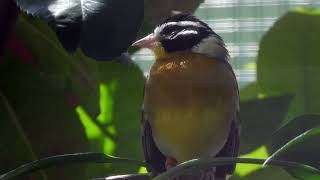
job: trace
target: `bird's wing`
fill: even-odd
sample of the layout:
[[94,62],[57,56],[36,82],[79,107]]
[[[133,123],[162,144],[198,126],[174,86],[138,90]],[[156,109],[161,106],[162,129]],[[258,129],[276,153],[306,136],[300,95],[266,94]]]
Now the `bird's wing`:
[[151,127],[148,120],[148,115],[142,109],[142,131],[143,131],[142,135],[142,139],[144,155],[146,162],[151,165],[152,169],[148,169],[149,172],[152,172],[153,175],[156,175],[166,170],[165,165],[165,161],[166,157],[160,152],[155,143],[153,138],[152,133]]
[[[240,123],[240,119],[239,114],[240,116],[240,111],[239,100],[240,102],[239,89],[237,83],[236,77],[232,69],[231,65],[227,62],[226,63],[228,68],[233,74],[235,82],[237,94],[237,101],[235,106],[236,110],[234,117],[231,124],[230,130],[227,141],[223,148],[222,149],[216,156],[217,157],[238,157],[239,153],[240,139],[240,127],[241,129]],[[228,175],[234,174],[233,173],[235,169],[236,165],[237,164],[232,164],[234,165],[230,165],[217,167],[216,174],[217,177],[221,177],[224,178]]]
[[[223,148],[216,156],[217,157],[237,157],[239,152],[240,137],[239,134],[239,127],[237,127],[236,122],[237,121],[233,121],[231,126],[230,131],[227,142],[226,143]],[[220,166],[216,168],[216,177],[223,178],[224,178],[228,175],[234,174],[232,173],[234,172],[236,165],[234,164],[232,165]]]

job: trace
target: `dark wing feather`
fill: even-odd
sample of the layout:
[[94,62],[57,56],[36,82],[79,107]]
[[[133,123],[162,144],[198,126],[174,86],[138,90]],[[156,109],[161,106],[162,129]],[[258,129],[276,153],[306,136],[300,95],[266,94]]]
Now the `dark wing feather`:
[[[215,156],[218,157],[237,157],[239,153],[240,136],[239,135],[239,127],[237,127],[236,122],[237,121],[233,121],[231,126],[230,131],[227,142],[226,143],[222,150]],[[227,175],[232,175],[235,169],[236,165],[237,164],[233,164],[231,165],[221,166],[217,167],[215,176],[223,179],[226,178]]]
[[149,118],[148,117],[143,110],[142,113],[142,131],[143,129],[142,139],[144,154],[145,159],[147,163],[151,165],[152,169],[148,169],[149,172],[152,172],[152,175],[155,176],[160,173],[165,171],[166,170],[165,165],[165,157],[159,150],[155,144],[154,140],[153,139],[151,127],[147,118]]
[[[239,153],[240,139],[240,128],[241,128],[239,115],[240,111],[239,102],[240,101],[239,94],[239,89],[236,81],[236,77],[234,73],[230,64],[226,61],[226,64],[228,68],[233,74],[236,86],[237,96],[237,107],[236,112],[231,124],[230,130],[227,141],[223,148],[222,149],[216,156],[217,157],[238,157]],[[228,175],[232,175],[236,167],[236,164],[232,164],[234,165],[229,165],[217,167],[216,173],[216,177],[224,178]]]

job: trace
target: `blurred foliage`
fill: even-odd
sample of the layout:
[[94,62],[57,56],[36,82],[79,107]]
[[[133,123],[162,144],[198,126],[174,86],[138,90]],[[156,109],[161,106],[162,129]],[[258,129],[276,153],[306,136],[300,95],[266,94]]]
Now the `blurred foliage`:
[[[257,137],[261,137],[260,145],[266,145],[267,151],[269,155],[277,151],[277,153],[273,155],[273,159],[288,160],[300,162],[314,167],[319,168],[319,155],[315,153],[319,151],[320,145],[315,142],[319,139],[316,129],[311,129],[319,126],[320,120],[318,115],[309,113],[320,113],[318,96],[320,64],[320,57],[317,50],[317,45],[320,39],[319,33],[320,29],[320,11],[304,9],[297,9],[281,17],[265,35],[261,40],[257,63],[257,81],[241,89],[241,105],[254,101],[258,99],[261,101],[251,105],[249,109],[245,106],[241,106],[242,121],[244,126],[242,130],[242,142],[250,142]],[[267,170],[261,169],[240,177],[247,179],[292,179],[282,171],[278,174],[278,170],[271,172]],[[265,153],[255,154],[249,154],[245,157],[258,158],[265,158]],[[264,101],[270,101],[265,107],[265,114],[260,110],[259,105]],[[244,174],[240,171],[251,167],[244,164],[241,169],[237,168],[237,176]],[[286,103],[281,102],[281,97],[287,97]],[[252,148],[258,148],[258,144],[251,143]],[[241,145],[245,148],[250,148],[246,143]],[[247,122],[251,127],[250,129],[246,127]],[[231,179],[239,179],[239,177],[235,176]],[[294,172],[290,171],[288,172],[295,176]],[[251,118],[244,118],[248,115]],[[298,135],[300,139],[295,139]],[[263,137],[260,136],[265,133]]]
[[[20,165],[43,157],[61,154],[90,151],[96,151],[108,154],[132,159],[143,160],[140,139],[140,113],[143,94],[144,76],[136,65],[97,61],[86,56],[80,49],[71,54],[65,51],[65,44],[60,44],[61,36],[55,34],[44,22],[21,14],[17,23],[15,32],[11,36],[4,55],[0,60],[0,111],[1,115],[0,146],[0,174]],[[281,17],[262,39],[257,62],[257,81],[241,90],[241,118],[243,123],[241,142],[241,157],[254,158],[267,158],[294,161],[320,168],[319,155],[313,152],[319,152],[319,117],[320,107],[318,94],[319,88],[320,56],[317,50],[317,45],[320,39],[320,11],[300,9]],[[135,173],[140,169],[131,165],[109,164],[105,165],[76,165],[60,167],[29,175],[31,179],[85,179],[116,174]],[[275,179],[294,180],[298,171],[286,170],[276,168],[247,165],[239,165],[232,180],[245,179],[254,180]],[[146,17],[139,35],[144,34],[160,20],[178,6],[173,4],[152,14],[156,1],[146,1]],[[192,11],[202,1],[191,1],[179,10]],[[123,39],[126,45],[132,41],[132,36]],[[97,29],[98,21],[89,27]],[[313,177],[306,175],[306,179]],[[22,0],[16,2],[28,2]]]
[[[44,157],[59,154],[90,151],[97,151],[109,154],[136,159],[142,159],[139,130],[140,126],[140,109],[142,97],[144,77],[138,67],[134,65],[123,65],[110,62],[99,62],[84,56],[81,52],[71,55],[65,51],[51,30],[41,21],[21,15],[16,26],[16,31],[11,38],[9,47],[6,51],[0,65],[1,105],[1,110],[7,114],[3,120],[11,129],[4,129],[1,133],[2,142],[9,142],[2,147],[1,161],[6,163],[0,163],[2,173],[28,161]],[[46,172],[47,179],[86,179],[86,167],[81,165],[82,171],[77,167],[66,167],[63,172],[61,168],[55,168]],[[105,165],[96,165],[87,170],[88,177],[104,176],[112,173],[111,169],[117,172],[134,172],[138,168],[133,166],[112,167]],[[14,148],[20,146],[24,148]]]
[[[138,0],[133,1],[129,0],[59,0],[55,1],[51,0],[35,0],[31,1],[27,0],[14,0],[20,9],[28,14],[45,20],[52,28],[56,32],[57,36],[64,47],[69,51],[74,52],[79,47],[85,54],[98,60],[111,60],[116,57],[121,55],[132,43],[135,38],[143,19],[144,7],[144,0]],[[125,6],[130,7],[131,8],[122,8]]]
[[319,63],[320,55],[318,52],[318,45],[320,38],[319,34],[320,28],[320,12],[315,10],[303,10],[299,9],[298,11],[290,12],[280,19],[274,25],[264,37],[261,42],[257,66],[257,75],[260,92],[269,96],[283,94],[293,94],[295,95],[286,118],[287,121],[299,115],[307,113],[316,113],[320,112],[320,100],[318,94],[320,86],[318,82],[320,82],[320,67]]

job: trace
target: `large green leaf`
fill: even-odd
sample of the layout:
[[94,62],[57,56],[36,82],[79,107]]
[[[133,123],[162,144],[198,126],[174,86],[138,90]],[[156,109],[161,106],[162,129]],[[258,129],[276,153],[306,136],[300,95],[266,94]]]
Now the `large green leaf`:
[[[143,160],[142,155],[140,131],[140,119],[142,100],[143,96],[144,78],[140,69],[135,64],[127,65],[119,64],[108,62],[99,62],[93,61],[86,57],[82,56],[83,59],[87,62],[93,62],[97,67],[95,72],[97,79],[100,84],[100,102],[92,101],[90,103],[98,103],[100,106],[100,111],[98,115],[91,115],[90,120],[95,123],[95,127],[99,128],[101,133],[94,138],[97,140],[93,145],[93,149],[97,151],[100,149],[106,153],[121,157],[133,158]],[[133,173],[138,171],[136,167],[115,164],[104,168],[90,168],[94,175],[98,177],[114,174]]]
[[272,141],[269,148],[271,152],[274,152],[279,149],[291,140],[303,133],[315,127],[320,126],[320,115],[316,114],[304,114],[306,115],[299,116],[295,118],[279,129],[272,135]]
[[[28,147],[28,153],[32,152],[33,159],[58,154],[69,153],[79,151],[85,151],[87,148],[87,142],[85,138],[83,128],[79,122],[78,117],[72,106],[65,97],[63,92],[51,84],[46,78],[49,74],[42,72],[31,64],[25,62],[8,52],[0,66],[0,77],[1,91],[7,103],[15,117],[7,120],[14,122],[14,126],[11,126],[1,138],[9,139],[0,141],[14,141],[16,138],[10,132],[19,131],[19,135]],[[47,179],[74,179],[72,178],[82,179],[86,177],[85,172],[83,167],[72,166],[63,170],[53,169],[47,172]],[[18,165],[26,161],[15,153],[25,154],[25,148],[19,149],[19,147],[12,143],[11,146],[7,146],[8,156],[2,161],[11,161]],[[62,172],[70,172],[68,173],[60,173]]]
[[[270,160],[274,159],[283,160],[288,160],[302,163],[315,167],[319,169],[320,167],[320,155],[317,153],[320,152],[320,147],[319,143],[320,135],[320,128],[313,128],[303,133],[290,141],[270,156],[266,162],[267,164]],[[288,169],[289,172],[296,176],[297,172],[291,171],[293,170]]]
[[51,85],[67,94],[72,96],[72,101],[79,101],[74,103],[75,106],[80,103],[84,108],[92,114],[97,114],[99,110],[99,106],[98,103],[90,104],[91,101],[98,101],[99,92],[98,88],[99,84],[95,75],[94,62],[88,63],[76,54],[72,55],[68,53],[63,49],[55,35],[55,33],[44,23],[40,20],[21,15],[18,20],[16,27],[17,37],[22,40],[22,44],[32,56],[32,60],[39,71],[44,72],[44,77]]
[[15,0],[18,6],[24,11],[34,16],[40,17],[49,23],[50,26],[54,29],[63,45],[68,50],[73,51],[79,46],[87,55],[100,60],[110,60],[113,58],[118,56],[127,49],[135,38],[143,18],[144,4],[144,0],[138,0],[134,1],[130,0]]
[[241,153],[247,153],[257,148],[266,142],[270,137],[273,131],[275,131],[280,125],[287,112],[290,103],[293,96],[281,96],[279,97],[273,97],[261,99],[257,99],[241,102],[240,105],[241,110],[240,113],[240,119],[242,123],[241,136]]
[[[42,118],[55,118],[59,119],[51,122],[56,123],[54,126],[40,118],[35,117],[28,125],[28,130],[34,130],[34,135],[37,131],[37,128],[41,123],[49,125],[43,129],[44,136],[37,136],[38,140],[36,145],[31,143],[32,148],[37,150],[38,146],[45,147],[48,145],[46,137],[50,136],[50,140],[59,141],[60,137],[56,132],[63,134],[63,139],[74,138],[76,143],[76,139],[86,137],[90,144],[90,148],[81,149],[74,145],[74,150],[66,152],[71,153],[81,151],[96,151],[118,155],[130,158],[142,159],[142,153],[140,139],[140,116],[144,78],[142,73],[136,65],[125,65],[108,62],[98,62],[85,56],[78,50],[73,56],[66,52],[59,43],[55,35],[45,23],[29,17],[21,16],[17,24],[17,39],[21,41],[20,43],[30,55],[28,62],[21,58],[25,57],[18,54],[19,58],[11,55],[5,58],[5,64],[0,64],[1,72],[7,76],[1,76],[0,83],[4,83],[16,87],[14,91],[8,90],[10,93],[9,101],[13,97],[21,101],[12,105],[15,108],[20,105],[24,105],[23,100],[27,97],[30,101],[26,107],[24,107],[26,112],[35,113],[36,109],[52,108],[55,110],[47,114]],[[77,169],[66,174],[69,179],[81,179],[79,176],[85,179],[87,173],[90,178],[100,176],[105,176],[117,170],[118,171],[134,173],[138,169],[135,167],[124,165],[120,168],[107,165],[98,165],[90,167],[88,171]],[[70,122],[63,118],[56,118],[61,115],[72,113],[72,119],[75,125],[61,124],[59,122]],[[67,142],[61,141],[58,148],[73,146],[73,142]],[[26,96],[23,86],[36,89]],[[83,124],[85,132],[81,130],[80,134],[75,131]],[[23,117],[19,118],[26,123],[30,122],[28,118]],[[63,129],[68,129],[71,135],[62,133]],[[14,165],[25,163],[11,158],[13,162],[17,161]],[[58,151],[49,155],[52,155],[64,153],[64,151]],[[12,153],[15,147],[9,147]],[[11,63],[10,68],[6,67],[8,63]],[[46,93],[40,94],[44,88]],[[5,170],[14,167],[6,167]],[[37,96],[41,97],[38,102]],[[41,82],[36,81],[40,78]],[[14,132],[13,129],[8,132]],[[85,146],[87,142],[82,143]],[[65,168],[58,168],[69,170]]]
[[[20,125],[15,112],[13,108],[8,100],[0,90],[0,113],[1,117],[0,122],[1,126],[0,137],[1,142],[0,147],[0,157],[1,161],[0,168],[0,174],[4,173],[18,166],[23,162],[28,162],[36,159],[37,158],[33,151],[33,149],[30,144],[30,143],[25,135],[23,130]],[[45,174],[37,174],[29,175],[31,179],[40,179],[45,177]]]
[[320,91],[320,56],[319,52],[320,32],[320,11],[300,9],[288,13],[278,20],[270,30],[266,34],[261,41],[257,64],[257,80],[262,93],[268,95],[293,94],[295,95],[295,97],[287,115],[287,119],[291,119],[299,115],[306,113],[315,113],[320,112],[320,97],[318,92]]

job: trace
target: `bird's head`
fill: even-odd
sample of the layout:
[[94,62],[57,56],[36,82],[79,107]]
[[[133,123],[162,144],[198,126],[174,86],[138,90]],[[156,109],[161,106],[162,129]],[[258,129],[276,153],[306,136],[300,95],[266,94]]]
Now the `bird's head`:
[[133,46],[144,48],[149,48],[155,53],[156,59],[160,59],[170,53],[182,51],[189,51],[202,54],[219,59],[228,60],[228,52],[223,41],[221,37],[214,32],[207,24],[201,21],[195,17],[189,14],[178,14],[168,18],[160,24],[154,29],[154,32],[143,38],[133,43]]

